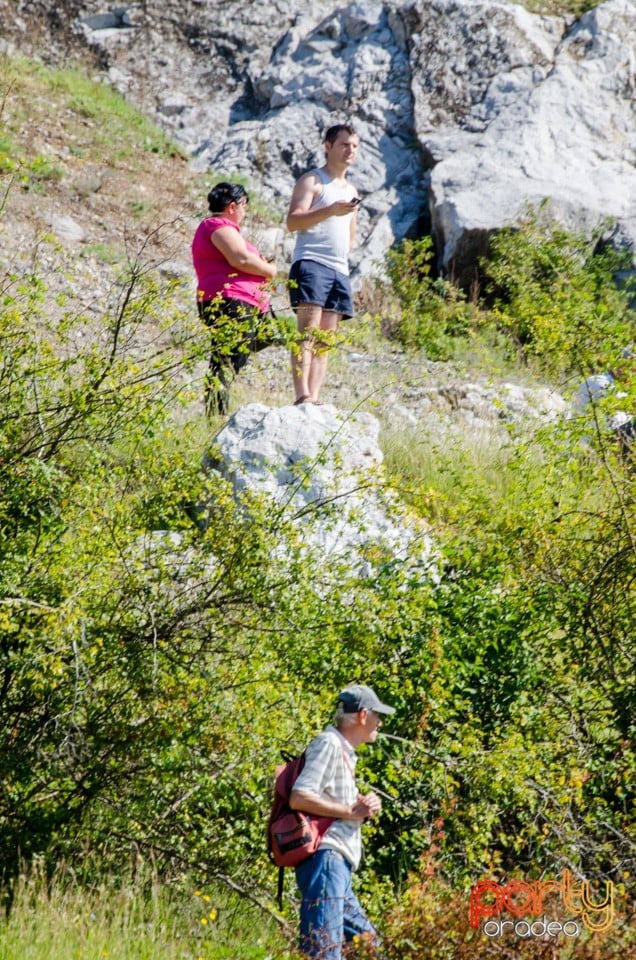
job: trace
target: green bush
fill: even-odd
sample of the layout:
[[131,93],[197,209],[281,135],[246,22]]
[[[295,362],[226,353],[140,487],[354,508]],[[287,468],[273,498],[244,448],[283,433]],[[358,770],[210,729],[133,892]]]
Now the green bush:
[[[99,853],[101,866],[120,871],[133,850],[142,851],[168,876],[179,870],[251,891],[273,890],[275,879],[264,855],[263,828],[273,770],[283,747],[298,749],[329,719],[329,694],[355,678],[372,683],[398,709],[377,749],[362,754],[359,776],[386,796],[382,816],[369,829],[361,892],[378,913],[427,852],[435,823],[445,881],[462,888],[491,870],[527,877],[573,862],[586,875],[627,883],[636,865],[629,837],[636,759],[632,746],[635,682],[629,639],[633,619],[633,501],[627,476],[610,450],[596,460],[578,455],[568,424],[492,449],[486,462],[461,458],[453,445],[420,446],[428,468],[409,460],[409,494],[414,510],[434,522],[444,570],[438,585],[387,562],[373,580],[361,580],[346,566],[311,561],[296,530],[266,503],[251,500],[248,512],[238,511],[227,483],[199,471],[202,444],[196,423],[177,426],[175,402],[181,394],[189,404],[189,365],[201,363],[205,331],[190,332],[168,295],[145,270],[133,269],[97,328],[80,315],[46,316],[47,293],[37,276],[14,282],[4,292],[0,321],[5,360],[0,379],[3,496],[0,502],[2,727],[0,818],[2,868],[9,875],[21,856],[72,859],[84,848]],[[188,504],[214,499],[214,521],[202,532],[190,522]],[[140,349],[140,336],[162,314],[152,350]],[[400,463],[388,461],[398,487]]]
[[[530,431],[511,428],[507,439],[473,451],[451,435],[425,443],[421,429],[395,443],[385,465],[391,481],[439,547],[439,582],[376,554],[376,577],[363,580],[345,564],[308,555],[301,528],[258,497],[237,505],[229,484],[199,468],[209,438],[193,403],[205,365],[208,335],[146,263],[128,264],[97,317],[50,298],[37,269],[1,281],[0,319],[0,870],[16,911],[0,932],[2,949],[16,951],[28,917],[46,910],[61,924],[57,906],[39,898],[59,862],[73,862],[80,895],[107,878],[124,890],[131,862],[150,861],[161,880],[200,882],[206,891],[229,886],[270,914],[277,873],[266,860],[263,835],[273,773],[282,748],[299,749],[330,719],[332,693],[351,680],[370,682],[397,710],[374,748],[360,752],[359,779],[383,791],[383,814],[366,828],[366,857],[357,888],[377,921],[388,919],[390,952],[397,957],[487,956],[484,940],[466,937],[467,890],[481,877],[553,878],[566,866],[589,878],[615,882],[622,916],[614,937],[581,945],[578,957],[634,956],[628,927],[636,864],[633,828],[636,773],[633,635],[635,566],[633,477],[600,428],[595,443],[582,447],[575,420]],[[499,288],[496,321],[515,349],[549,370],[602,360],[622,342],[632,320],[610,284],[610,269],[588,260],[594,283],[578,267],[588,253],[560,235],[520,230],[503,236],[492,275]],[[484,319],[430,276],[430,245],[422,240],[395,253],[392,266],[405,342],[442,356]],[[20,886],[21,858],[44,866],[37,898]],[[595,347],[582,360],[575,346],[580,312]],[[193,525],[194,504],[211,504],[207,529]],[[125,957],[121,941],[94,938],[91,948],[106,944]],[[529,308],[525,286],[533,288],[541,325]],[[233,949],[206,943],[205,960]],[[253,941],[245,956],[261,957],[266,947]],[[133,926],[131,940],[155,949]],[[558,293],[559,311],[547,310]]]
[[443,279],[432,277],[434,257],[431,237],[424,237],[416,240],[406,239],[387,253],[384,265],[390,284],[391,290],[397,301],[398,313],[394,334],[403,345],[410,348],[423,348],[432,359],[446,359],[453,353],[453,338],[466,336],[470,327],[470,311],[461,291]]
[[633,341],[636,322],[631,287],[619,287],[615,279],[618,271],[629,266],[629,252],[620,252],[600,241],[600,232],[591,238],[567,230],[549,218],[547,205],[531,211],[516,226],[500,230],[491,237],[489,255],[480,264],[485,277],[485,296],[479,309],[466,303],[464,294],[447,281],[433,277],[433,254],[431,237],[404,241],[387,253],[384,266],[395,301],[396,317],[384,325],[406,347],[423,349],[432,359],[447,359],[458,354],[458,346],[468,338],[486,343],[493,333],[511,360],[532,363],[535,371],[559,381],[568,374],[584,375],[616,367],[623,349]]
[[[606,440],[600,456],[582,452],[575,422],[544,428],[532,437],[512,430],[510,443],[493,453],[487,470],[455,446],[421,444],[419,467],[410,444],[403,489],[422,516],[431,518],[443,546],[446,574],[436,592],[422,632],[438,646],[420,693],[429,706],[420,720],[419,746],[411,756],[408,775],[399,777],[401,790],[410,780],[427,818],[426,849],[430,847],[434,823],[439,822],[436,859],[443,889],[465,890],[481,877],[537,879],[555,875],[568,865],[587,878],[613,882],[624,911],[629,897],[636,855],[633,833],[635,759],[633,750],[634,662],[629,652],[635,614],[633,592],[635,507],[629,471]],[[628,953],[627,926],[616,936],[612,956]],[[399,486],[400,459],[389,464]],[[461,956],[481,956],[476,942]],[[424,911],[447,923],[434,912],[430,898]],[[448,935],[460,935],[448,917]]]
[[[39,277],[10,278],[0,308],[4,363],[0,371],[0,441],[2,445],[0,519],[1,734],[0,869],[9,878],[21,859],[73,860],[81,850],[98,851],[102,867],[118,873],[134,849],[149,857],[168,877],[178,871],[252,890],[275,881],[265,857],[263,834],[272,776],[282,747],[300,747],[316,730],[316,709],[325,710],[324,695],[358,676],[386,686],[381,663],[392,662],[392,686],[406,708],[410,683],[398,695],[399,659],[390,644],[405,643],[427,602],[428,591],[408,592],[406,574],[388,564],[376,581],[361,581],[344,562],[327,568],[304,550],[299,530],[281,517],[278,507],[253,499],[238,509],[227,481],[201,473],[201,428],[179,406],[191,403],[193,371],[202,369],[207,335],[193,316],[191,332],[170,293],[138,262],[125,272],[98,322],[65,306],[54,310]],[[191,522],[192,505],[213,502],[212,521],[204,532]],[[94,880],[95,858],[77,866],[85,880]],[[410,668],[416,677],[429,656],[423,647]]]
[[555,377],[573,371],[588,373],[601,371],[613,367],[625,346],[632,342],[636,317],[629,305],[630,290],[619,289],[614,279],[617,271],[626,264],[627,254],[621,254],[608,246],[600,246],[598,236],[591,239],[567,230],[548,218],[545,207],[530,212],[518,225],[498,231],[492,238],[489,258],[483,265],[488,281],[488,291],[494,298],[492,322],[509,337],[520,358],[535,358],[544,372]]

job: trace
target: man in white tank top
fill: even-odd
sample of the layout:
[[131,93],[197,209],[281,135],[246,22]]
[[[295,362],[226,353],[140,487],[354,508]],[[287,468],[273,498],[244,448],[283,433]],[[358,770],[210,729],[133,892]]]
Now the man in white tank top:
[[349,276],[348,255],[355,238],[357,208],[360,201],[356,191],[346,180],[348,171],[357,156],[359,137],[349,124],[338,124],[328,129],[325,136],[326,164],[301,176],[295,185],[287,216],[287,229],[298,234],[290,275],[290,299],[297,316],[300,342],[291,357],[292,373],[296,396],[295,405],[308,402],[317,404],[326,373],[330,334],[335,332],[339,319],[352,317],[353,307]]

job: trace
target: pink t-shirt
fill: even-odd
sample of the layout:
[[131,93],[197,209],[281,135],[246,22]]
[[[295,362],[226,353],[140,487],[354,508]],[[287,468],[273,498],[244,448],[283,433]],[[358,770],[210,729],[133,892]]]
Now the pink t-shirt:
[[[192,245],[192,256],[198,282],[197,297],[199,301],[211,300],[220,294],[227,299],[238,299],[265,311],[269,305],[269,296],[263,289],[266,278],[253,274],[243,272],[231,266],[224,256],[211,241],[212,234],[221,227],[232,227],[240,233],[240,228],[236,223],[220,215],[216,215],[201,221],[195,233]],[[246,241],[247,250],[260,256],[258,249]]]

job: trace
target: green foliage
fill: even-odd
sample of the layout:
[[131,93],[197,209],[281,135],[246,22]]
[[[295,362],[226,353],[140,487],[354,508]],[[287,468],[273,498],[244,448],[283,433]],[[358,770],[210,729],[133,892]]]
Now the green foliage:
[[[360,780],[383,791],[383,814],[366,827],[366,857],[358,889],[377,920],[384,921],[399,892],[404,900],[389,918],[389,951],[397,957],[484,957],[491,946],[466,928],[468,888],[481,877],[556,877],[564,867],[615,883],[622,914],[611,937],[576,945],[580,958],[633,956],[628,906],[636,868],[633,626],[635,565],[633,476],[605,434],[599,409],[593,442],[583,445],[577,420],[526,431],[511,429],[507,442],[471,445],[452,433],[434,443],[421,432],[392,437],[385,464],[392,483],[439,546],[439,580],[369,550],[377,576],[363,580],[344,562],[312,556],[282,509],[254,496],[238,502],[228,481],[199,467],[209,439],[193,404],[207,359],[208,335],[192,312],[184,316],[175,287],[139,258],[124,266],[98,318],[50,296],[36,266],[3,279],[0,298],[0,867],[14,911],[0,930],[2,956],[24,955],[25,935],[38,945],[55,940],[34,921],[49,913],[67,948],[133,957],[187,950],[211,960],[232,954],[231,933],[201,937],[227,909],[218,887],[230,887],[271,914],[276,875],[265,858],[263,833],[274,769],[282,748],[298,749],[330,719],[333,692],[348,681],[368,681],[398,710],[373,748],[360,751]],[[501,239],[490,275],[500,288],[496,322],[521,350],[552,370],[603,359],[624,343],[631,319],[608,285],[610,264],[561,234],[526,227]],[[469,331],[468,306],[430,278],[430,248],[423,242],[400,250],[391,262],[407,341],[441,356]],[[147,859],[163,880],[198,882],[213,906],[188,895],[167,906],[160,893],[138,902],[128,884],[130,860]],[[68,928],[48,883],[59,861],[75,863],[77,887],[61,889],[76,924]],[[278,948],[255,932],[239,954],[263,959]],[[42,883],[19,877],[21,857],[43,866]],[[575,334],[589,329],[591,348],[582,354]],[[182,914],[187,930],[172,935],[174,915]],[[114,910],[95,909],[87,889]]]
[[104,875],[89,890],[78,884],[72,869],[60,865],[52,877],[47,877],[40,864],[19,876],[8,889],[12,902],[10,915],[0,918],[0,953],[4,960],[22,960],[27,956],[33,960],[103,960],[110,957],[119,960],[152,960],[160,956],[168,960],[227,960],[240,956],[248,960],[271,960],[288,954],[284,940],[253,906],[219,887],[195,889],[180,880],[168,886],[150,873],[140,860],[131,875],[119,880]]
[[[635,680],[629,642],[633,618],[633,503],[627,478],[609,447],[599,459],[581,455],[572,423],[489,449],[486,457],[460,456],[459,446],[404,443],[412,457],[401,476],[400,446],[387,466],[418,514],[435,521],[444,572],[438,585],[386,561],[373,580],[360,580],[345,563],[320,564],[303,549],[300,531],[268,504],[251,498],[238,510],[228,483],[200,472],[201,430],[179,413],[178,398],[189,404],[191,375],[206,353],[207,336],[194,317],[192,330],[152,273],[136,262],[129,267],[99,324],[72,313],[49,314],[47,293],[39,277],[12,278],[4,291],[0,326],[4,361],[0,378],[2,461],[0,524],[2,723],[0,830],[3,871],[10,875],[20,856],[71,859],[86,847],[118,873],[134,849],[149,857],[166,877],[184,870],[206,882],[231,883],[267,902],[275,882],[262,846],[272,772],[283,748],[299,749],[329,718],[329,692],[354,679],[369,682],[398,710],[376,748],[361,753],[360,780],[383,791],[384,811],[368,829],[361,894],[378,915],[435,845],[445,883],[459,890],[489,873],[534,877],[572,863],[586,875],[624,882],[636,865],[630,837],[636,757],[632,748]],[[214,504],[205,531],[192,524],[193,504]],[[82,879],[94,879],[95,860],[88,860]]]
[[591,0],[560,0],[528,0],[524,5],[531,13],[553,16],[572,16],[579,17],[599,5]]
[[626,260],[609,246],[598,249],[597,240],[568,231],[546,218],[543,210],[535,210],[515,227],[499,231],[491,240],[491,255],[484,267],[489,281],[489,291],[494,295],[493,322],[508,335],[521,357],[533,356],[538,359],[543,370],[552,376],[573,370],[590,372],[611,368],[633,336],[635,316],[629,305],[629,291],[618,289],[613,277]]
[[117,159],[124,159],[138,150],[140,144],[148,151],[164,156],[176,155],[180,151],[161,129],[141,114],[113,88],[105,83],[98,83],[87,77],[84,72],[73,68],[44,73],[52,91],[63,95],[71,112],[84,120],[97,121],[102,133],[97,132],[96,144],[110,143]]
[[[357,676],[392,689],[402,705],[415,686],[400,679],[400,658],[391,645],[405,645],[429,593],[405,591],[401,570],[387,565],[376,582],[360,581],[344,562],[326,570],[304,550],[299,533],[276,507],[251,499],[238,509],[228,482],[200,471],[202,448],[197,424],[184,423],[179,404],[192,401],[189,383],[206,350],[207,334],[194,316],[191,329],[181,316],[169,290],[137,261],[123,275],[99,324],[83,315],[51,309],[45,286],[37,276],[9,278],[0,315],[4,362],[0,375],[2,474],[0,510],[0,670],[2,677],[2,730],[0,814],[1,869],[10,876],[20,858],[74,859],[81,847],[100,852],[101,862],[117,872],[134,848],[152,857],[161,871],[190,870],[194,876],[255,887],[267,881],[262,832],[273,771],[282,746],[300,745],[316,731],[314,712],[325,694]],[[208,529],[200,530],[189,518],[205,503],[213,503]],[[407,666],[416,678],[429,654],[422,647]],[[382,661],[393,664],[390,683],[383,678]],[[80,869],[89,880],[95,860]]]
[[399,305],[399,313],[395,333],[396,338],[407,347],[423,348],[433,359],[446,359],[452,354],[453,338],[467,336],[470,324],[470,312],[461,292],[446,281],[432,276],[433,259],[432,242],[430,236],[414,240],[406,239],[387,253],[384,266],[393,292]]
[[87,244],[83,247],[82,256],[86,256],[95,255],[102,263],[114,264],[118,263],[122,258],[121,253],[108,244],[102,243],[94,243],[92,244]]
[[[139,638],[115,652],[112,625],[113,610],[124,604],[115,584],[124,584],[133,559],[125,554],[144,528],[146,490],[129,488],[133,473],[118,457],[117,446],[123,436],[133,445],[166,422],[162,394],[182,342],[147,350],[140,366],[134,334],[138,313],[148,314],[159,293],[134,264],[110,315],[103,318],[108,336],[92,335],[88,318],[71,314],[45,318],[46,291],[38,278],[9,278],[0,308],[0,331],[4,360],[0,376],[1,417],[0,579],[2,587],[0,659],[3,681],[4,750],[0,757],[4,787],[0,801],[0,829],[6,854],[1,868],[14,869],[18,850],[26,857],[46,850],[57,831],[79,822],[105,783],[111,783],[119,749],[125,753],[123,728],[137,717],[123,693],[134,689]],[[99,719],[110,712],[112,728],[102,728]],[[113,674],[104,662],[112,657]]]
[[[634,917],[633,904],[619,908],[614,922],[608,930],[591,934],[580,923],[578,937],[517,937],[507,929],[503,936],[486,936],[481,929],[471,927],[469,921],[469,890],[457,890],[445,883],[438,870],[436,843],[431,843],[431,850],[423,860],[421,874],[415,875],[400,903],[392,909],[385,938],[386,951],[391,960],[493,960],[502,957],[529,960],[615,960],[634,955]],[[548,900],[547,921],[558,916],[563,923],[566,918],[558,909],[560,903]],[[514,922],[519,919],[504,911],[500,918]],[[529,916],[526,921],[533,922],[534,917]]]
[[629,287],[620,288],[614,280],[619,270],[629,265],[629,255],[600,242],[600,234],[591,238],[567,230],[551,220],[545,203],[539,210],[529,210],[526,217],[514,227],[503,229],[492,235],[489,256],[482,264],[490,306],[469,307],[462,293],[445,280],[432,278],[432,242],[430,237],[406,241],[389,251],[385,259],[385,270],[398,305],[397,320],[388,324],[388,331],[407,347],[422,348],[434,360],[458,355],[462,342],[480,340],[483,344],[493,334],[512,360],[530,363],[539,373],[558,379],[569,373],[587,374],[615,367],[625,346],[632,343],[636,320]]
[[[108,84],[96,82],[78,68],[54,70],[32,61],[0,53],[0,66],[7,83],[0,96],[11,103],[10,116],[3,116],[3,135],[0,144],[0,172],[9,172],[20,159],[20,151],[16,154],[12,136],[24,121],[45,125],[49,122],[52,110],[64,111],[67,136],[72,140],[81,130],[84,140],[87,124],[92,128],[91,155],[107,164],[129,160],[144,150],[164,157],[181,155],[179,149],[158,126],[138,112],[129,102]],[[29,174],[29,182],[59,176],[58,167],[47,157],[26,160],[27,168],[22,176]]]
[[[427,676],[427,713],[421,722],[421,753],[408,767],[419,782],[431,826],[437,818],[444,828],[437,841],[442,878],[460,890],[483,876],[517,876],[528,879],[557,873],[569,863],[584,876],[611,878],[621,896],[634,870],[633,822],[635,769],[632,749],[635,678],[628,637],[633,633],[634,501],[629,478],[613,450],[605,444],[602,457],[582,456],[575,422],[541,431],[533,440],[516,436],[493,457],[487,473],[457,451],[422,445],[422,465],[409,461],[410,486],[402,487],[420,512],[435,519],[438,534],[442,529],[447,572],[436,592],[426,625],[438,638],[439,654]],[[412,483],[422,473],[433,477],[435,488]]]
[[60,167],[48,158],[39,154],[30,159],[26,158],[22,152],[18,150],[9,138],[0,138],[0,175],[11,175],[24,190],[40,191],[49,180],[63,180],[63,173]]

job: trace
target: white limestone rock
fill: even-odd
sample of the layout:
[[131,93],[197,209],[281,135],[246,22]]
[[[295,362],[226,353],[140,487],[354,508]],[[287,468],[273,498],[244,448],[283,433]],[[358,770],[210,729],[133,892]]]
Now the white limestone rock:
[[[74,46],[97,54],[105,76],[158,122],[192,155],[194,165],[221,175],[243,173],[283,217],[295,178],[324,158],[321,136],[329,124],[351,118],[362,135],[362,147],[352,177],[362,196],[357,247],[352,256],[353,279],[374,271],[391,244],[407,235],[434,234],[441,270],[467,288],[473,280],[491,232],[516,221],[528,205],[550,198],[553,213],[570,229],[590,231],[608,218],[615,223],[612,242],[633,248],[636,233],[636,6],[633,0],[608,0],[578,19],[540,16],[503,0],[313,0],[272,0],[265,5],[236,0],[213,4],[199,0],[165,0],[160,4],[133,4],[111,10],[100,0],[85,0],[78,20],[61,16],[54,0],[23,6],[17,19],[14,0],[0,0],[0,12],[7,40],[23,51],[39,54],[44,29],[48,58],[64,63]],[[277,259],[290,259],[293,240],[278,240]],[[115,15],[118,25],[105,28]]]
[[622,241],[632,245],[636,237],[636,7],[631,0],[609,0],[569,26],[560,18],[533,16],[521,8],[488,0],[438,0],[415,3],[422,31],[414,37],[411,60],[415,99],[415,120],[419,138],[434,164],[429,188],[432,225],[443,268],[467,287],[474,275],[477,257],[485,252],[490,232],[517,221],[529,204],[536,206],[549,197],[551,213],[570,229],[590,231],[607,220],[617,221]]
[[206,470],[215,469],[231,481],[238,496],[247,491],[269,497],[298,523],[307,547],[325,559],[346,560],[360,575],[371,576],[377,568],[369,558],[369,548],[376,548],[385,561],[403,561],[426,576],[434,576],[432,542],[422,527],[384,487],[381,472],[382,454],[378,444],[379,423],[372,415],[364,413],[343,415],[330,405],[318,406],[311,404],[274,408],[254,403],[240,408],[216,436],[206,463]]
[[59,239],[68,244],[73,245],[84,242],[86,238],[84,230],[78,222],[68,215],[57,213],[52,213],[48,219],[49,225],[52,231]]

